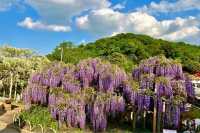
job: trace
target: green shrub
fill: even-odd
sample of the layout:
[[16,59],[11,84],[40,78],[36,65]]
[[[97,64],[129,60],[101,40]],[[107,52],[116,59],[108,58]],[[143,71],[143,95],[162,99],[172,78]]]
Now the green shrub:
[[56,130],[58,129],[58,125],[56,121],[53,119],[52,118],[50,113],[49,112],[47,107],[36,106],[32,106],[29,110],[25,111],[23,111],[20,115],[20,116],[24,122],[25,121],[27,124],[28,120],[31,124],[31,126],[36,127],[34,126],[42,125],[43,128],[48,129],[46,128],[51,128]]

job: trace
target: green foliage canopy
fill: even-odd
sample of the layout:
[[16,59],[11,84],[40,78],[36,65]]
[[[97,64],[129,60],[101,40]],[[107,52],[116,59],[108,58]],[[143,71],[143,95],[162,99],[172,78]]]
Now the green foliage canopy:
[[61,52],[60,47],[62,47],[64,52],[63,53],[63,61],[66,63],[71,63],[75,64],[79,61],[86,58],[93,57],[99,57],[104,58],[110,61],[115,64],[117,64],[122,67],[127,71],[130,72],[132,67],[138,64],[141,60],[146,59],[150,57],[160,55],[164,55],[168,58],[179,59],[183,65],[184,70],[192,74],[200,71],[200,46],[191,45],[181,42],[172,42],[159,39],[155,39],[151,37],[144,35],[138,35],[130,33],[125,33],[127,34],[122,33],[115,36],[106,38],[100,39],[92,43],[89,43],[85,45],[76,45],[70,42],[64,42],[55,48],[53,52],[47,55],[47,56],[51,61],[56,60],[60,60]]
[[[15,89],[15,96],[16,98],[16,93],[20,94],[22,89],[25,87],[28,81],[30,74],[35,71],[39,69],[41,69],[39,68],[50,61],[45,57],[35,55],[34,53],[35,52],[28,49],[21,49],[8,46],[2,46],[4,47],[0,47],[1,54],[0,59],[0,76],[1,88],[0,86],[1,91],[1,95],[6,96],[7,96],[9,92],[8,89]],[[12,96],[12,91],[11,94]],[[3,95],[2,93],[3,91]]]

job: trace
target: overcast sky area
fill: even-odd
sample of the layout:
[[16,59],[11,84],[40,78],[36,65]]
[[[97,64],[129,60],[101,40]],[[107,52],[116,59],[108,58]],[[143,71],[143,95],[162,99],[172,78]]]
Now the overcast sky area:
[[129,32],[139,34],[146,34],[156,38],[160,38],[175,41],[183,41],[198,45],[200,45],[200,0],[125,0],[0,0],[0,45],[7,44],[17,47],[34,49],[42,53],[48,53],[61,42],[66,40],[71,41],[77,44],[90,42],[103,37],[116,35],[114,34]]

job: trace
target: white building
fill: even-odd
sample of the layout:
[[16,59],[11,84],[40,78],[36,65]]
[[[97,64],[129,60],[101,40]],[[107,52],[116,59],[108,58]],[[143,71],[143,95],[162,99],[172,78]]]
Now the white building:
[[163,133],[178,133],[176,132],[178,131],[174,130],[163,129]]
[[194,79],[193,78],[192,82],[195,93],[196,98],[199,100],[200,100],[200,79],[198,78]]

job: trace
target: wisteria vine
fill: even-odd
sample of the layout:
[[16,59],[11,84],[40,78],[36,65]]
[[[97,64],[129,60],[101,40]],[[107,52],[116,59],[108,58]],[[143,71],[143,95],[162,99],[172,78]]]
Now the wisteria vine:
[[[193,90],[192,90],[189,78],[184,75],[180,63],[175,62],[162,57],[153,57],[140,63],[139,67],[133,70],[132,76],[127,75],[124,70],[123,70],[117,66],[98,58],[82,60],[81,62],[76,65],[58,63],[54,63],[39,72],[32,74],[27,87],[23,93],[23,99],[27,109],[31,107],[31,104],[39,104],[47,106],[53,118],[59,121],[59,123],[65,123],[70,127],[77,127],[83,129],[88,121],[92,124],[94,131],[105,131],[108,123],[108,117],[114,118],[121,113],[125,112],[128,105],[140,112],[151,110],[152,103],[151,102],[156,100],[158,109],[161,113],[163,106],[163,97],[169,101],[166,105],[165,122],[169,123],[173,117],[172,121],[176,127],[178,126],[180,117],[181,108],[184,102],[181,98],[193,97]],[[174,104],[168,104],[170,103],[174,103],[174,98],[179,96],[182,97]],[[155,91],[157,94],[150,93]]]
[[[164,56],[158,56],[145,60],[144,60],[140,63],[138,68],[134,69],[132,74],[134,79],[140,83],[140,89],[144,91],[145,92],[151,92],[151,98],[155,101],[153,101],[156,107],[157,107],[158,113],[163,113],[165,126],[168,127],[177,129],[179,127],[180,119],[180,113],[184,111],[184,104],[187,100],[187,98],[193,98],[194,96],[194,91],[192,87],[192,84],[188,76],[183,73],[181,64],[177,61],[165,58]],[[138,100],[138,105],[139,109],[145,109],[146,105],[153,105],[149,104],[150,100],[146,100],[143,95],[139,95],[136,99]],[[141,102],[141,98],[142,100],[144,102]],[[152,93],[154,93],[153,95],[152,97]]]

